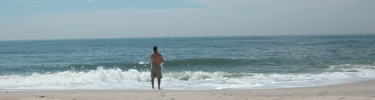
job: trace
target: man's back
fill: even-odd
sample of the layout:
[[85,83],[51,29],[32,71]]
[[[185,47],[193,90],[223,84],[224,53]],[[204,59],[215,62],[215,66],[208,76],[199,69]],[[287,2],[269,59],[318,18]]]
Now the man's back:
[[150,58],[152,65],[161,66],[159,65],[163,62],[163,58],[162,55],[156,52],[154,52],[150,54]]
[[154,52],[150,54],[150,58],[151,62],[152,63],[150,72],[152,73],[150,74],[152,86],[153,90],[154,88],[154,78],[157,77],[158,79],[158,89],[160,89],[161,78],[162,78],[161,68],[160,64],[163,63],[163,59],[162,55],[157,52],[157,46],[154,46],[153,48]]

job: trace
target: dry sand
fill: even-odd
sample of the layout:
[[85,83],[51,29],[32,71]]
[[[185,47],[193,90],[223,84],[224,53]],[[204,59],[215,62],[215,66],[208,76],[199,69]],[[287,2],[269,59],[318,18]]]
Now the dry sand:
[[239,90],[62,90],[40,91],[1,91],[0,96],[0,100],[375,100],[375,81],[367,81],[363,82],[346,84],[327,86],[315,87],[289,88],[281,89],[261,89]]

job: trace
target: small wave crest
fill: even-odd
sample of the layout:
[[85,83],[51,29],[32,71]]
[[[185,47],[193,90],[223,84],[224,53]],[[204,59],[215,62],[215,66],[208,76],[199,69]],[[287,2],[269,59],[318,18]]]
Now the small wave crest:
[[351,72],[362,72],[370,70],[375,70],[375,66],[371,65],[361,65],[345,64],[341,64],[339,65],[335,65],[329,66],[327,70],[332,71],[336,71]]
[[194,71],[186,71],[182,72],[172,72],[164,73],[163,76],[165,76],[169,78],[178,79],[176,80],[190,81],[199,80],[214,79],[218,79],[235,78],[241,78],[247,76],[251,76],[251,74],[245,73],[236,73],[218,72],[212,72]]

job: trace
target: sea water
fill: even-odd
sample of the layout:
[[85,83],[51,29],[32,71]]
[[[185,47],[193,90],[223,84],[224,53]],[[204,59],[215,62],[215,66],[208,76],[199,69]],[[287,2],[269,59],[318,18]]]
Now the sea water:
[[175,90],[228,89],[261,89],[316,86],[346,83],[366,80],[375,79],[375,35],[347,35],[345,36],[276,36],[254,37],[181,37],[145,38],[101,39],[48,40],[0,41],[0,90],[69,90],[84,89],[95,90],[99,89],[112,90],[142,90],[151,89],[149,54],[153,52],[152,47],[157,44],[158,50],[163,56],[165,61],[162,70],[163,77],[161,85],[162,89]]

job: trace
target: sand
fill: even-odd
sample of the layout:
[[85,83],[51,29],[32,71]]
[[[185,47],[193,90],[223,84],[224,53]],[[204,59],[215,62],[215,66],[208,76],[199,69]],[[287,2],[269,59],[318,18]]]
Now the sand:
[[64,90],[22,91],[0,91],[0,100],[375,100],[375,81],[368,81],[362,82],[327,86],[315,87],[287,88],[279,89],[261,89],[239,90]]

